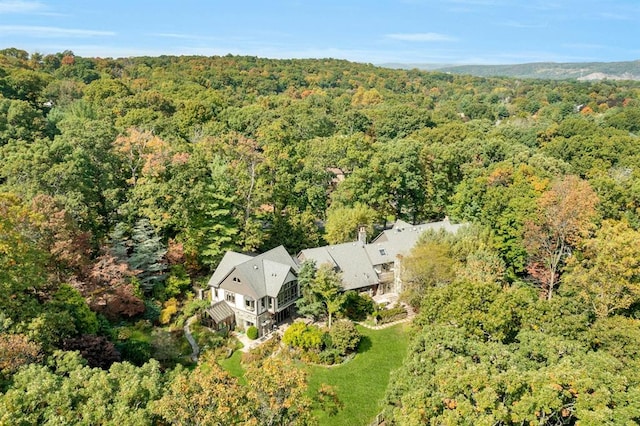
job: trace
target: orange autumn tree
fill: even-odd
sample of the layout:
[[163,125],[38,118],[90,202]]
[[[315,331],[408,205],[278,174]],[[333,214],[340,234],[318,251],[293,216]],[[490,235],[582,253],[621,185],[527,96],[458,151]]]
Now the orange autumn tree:
[[307,394],[307,373],[303,370],[295,367],[292,361],[287,359],[270,357],[261,362],[252,363],[247,369],[246,373],[250,414],[250,418],[246,425],[257,426],[286,425],[294,426],[315,424],[315,420],[311,417],[311,401]]
[[211,353],[205,355],[200,364],[192,371],[182,370],[173,378],[162,398],[154,403],[153,408],[154,413],[159,416],[169,424],[180,425],[221,425],[244,424],[249,420],[247,393],[246,388],[239,384],[237,379],[229,374],[221,368]]
[[546,299],[550,300],[559,281],[560,273],[566,259],[579,242],[588,236],[593,227],[592,222],[596,215],[597,196],[589,183],[576,176],[570,175],[555,182],[550,189],[543,193],[538,200],[536,218],[526,223],[524,241],[528,256],[527,271],[540,285],[542,289],[542,294]]
[[146,175],[156,175],[160,174],[164,171],[166,163],[170,160],[169,147],[168,143],[163,140],[149,131],[145,131],[134,128],[129,128],[126,135],[119,136],[115,141],[114,145],[116,150],[123,159],[130,175],[127,182],[133,186],[137,184],[140,177]]

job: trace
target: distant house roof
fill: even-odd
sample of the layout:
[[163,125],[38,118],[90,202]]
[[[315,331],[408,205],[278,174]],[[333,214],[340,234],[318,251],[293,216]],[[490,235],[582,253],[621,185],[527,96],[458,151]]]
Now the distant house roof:
[[300,261],[311,260],[315,261],[316,265],[328,264],[342,272],[343,283],[345,290],[367,287],[378,283],[378,276],[375,269],[377,265],[392,263],[400,255],[407,255],[416,244],[420,235],[429,230],[437,231],[442,230],[453,233],[457,232],[464,225],[451,223],[446,217],[444,221],[413,225],[398,219],[391,229],[386,230],[379,234],[370,244],[364,244],[357,242],[346,243],[302,250],[298,256]]
[[[227,252],[209,280],[208,285],[217,288],[221,287],[238,293],[242,293],[257,299],[265,296],[276,297],[283,284],[294,279],[298,268],[296,261],[291,257],[283,246],[279,246],[257,256],[251,256],[231,251]],[[230,289],[225,283],[231,274],[241,277],[242,291],[235,287]]]

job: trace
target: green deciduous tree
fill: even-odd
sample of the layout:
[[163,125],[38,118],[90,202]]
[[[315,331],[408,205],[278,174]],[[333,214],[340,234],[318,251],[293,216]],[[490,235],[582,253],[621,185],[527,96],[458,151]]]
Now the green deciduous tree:
[[45,304],[45,309],[55,314],[56,312],[68,314],[72,319],[71,325],[73,326],[77,334],[95,334],[98,330],[99,324],[95,313],[90,310],[85,300],[77,290],[69,285],[63,283],[53,295],[52,299]]
[[339,274],[332,269],[330,265],[321,265],[318,269],[313,284],[313,291],[320,297],[326,308],[326,313],[328,317],[328,327],[331,328],[332,324],[332,317],[340,311],[345,301],[345,297],[343,293],[342,281]]
[[514,165],[507,162],[500,162],[490,167],[479,175],[475,172],[461,182],[454,197],[454,203],[451,209],[451,214],[460,219],[478,222],[490,230],[490,248],[495,249],[506,265],[508,278],[512,280],[519,274],[523,272],[527,263],[527,252],[523,243],[525,223],[536,211],[536,200],[548,183],[533,167],[523,164]]
[[403,259],[402,264],[402,271],[403,291],[402,298],[408,303],[415,308],[419,308],[423,296],[428,288],[446,284],[452,281],[454,277],[454,262],[449,252],[449,247],[445,244],[432,241],[427,241],[419,244],[413,248],[410,254]]
[[304,249],[321,245],[322,240],[318,226],[316,223],[316,217],[310,209],[300,212],[297,208],[293,207],[278,215],[274,215],[271,227],[268,231],[268,238],[264,245],[264,249],[269,249],[283,244],[291,253],[297,253]]
[[353,241],[357,240],[359,228],[365,226],[368,236],[373,235],[373,227],[378,215],[373,209],[363,204],[357,203],[352,207],[333,207],[329,209],[327,213],[326,232],[325,239],[331,244]]
[[157,418],[149,408],[151,402],[160,398],[163,391],[164,383],[158,362],[152,361],[139,368],[127,363],[114,363],[108,371],[86,367],[81,357],[73,352],[57,352],[51,360],[51,367],[32,364],[14,375],[12,383],[6,393],[0,395],[0,424],[129,424],[150,425],[155,424]]
[[40,312],[40,304],[36,295],[45,287],[47,280],[46,270],[47,254],[37,244],[38,240],[37,227],[42,218],[29,209],[15,194],[0,193],[0,311],[15,323],[31,318]]

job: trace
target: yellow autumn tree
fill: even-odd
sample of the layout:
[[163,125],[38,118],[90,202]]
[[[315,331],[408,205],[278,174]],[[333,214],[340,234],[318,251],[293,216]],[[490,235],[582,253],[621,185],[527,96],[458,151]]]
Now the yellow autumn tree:
[[573,257],[569,262],[570,271],[563,277],[565,283],[576,288],[581,298],[589,304],[597,317],[606,317],[627,308],[640,299],[640,232],[633,229],[625,222],[605,221],[594,237],[587,240],[582,244],[582,255]]

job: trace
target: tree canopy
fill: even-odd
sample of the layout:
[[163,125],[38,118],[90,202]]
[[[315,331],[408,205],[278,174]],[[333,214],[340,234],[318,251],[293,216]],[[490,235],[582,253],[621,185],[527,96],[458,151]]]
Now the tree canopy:
[[[638,421],[638,234],[640,227],[640,83],[631,81],[582,82],[473,77],[415,70],[397,70],[333,59],[276,60],[244,56],[174,56],[88,59],[67,51],[45,55],[12,48],[0,50],[0,417],[0,423],[189,423],[190,410],[210,422],[268,418],[274,423],[303,424],[309,421],[303,374],[292,370],[280,378],[275,372],[291,366],[269,361],[251,371],[257,374],[248,391],[208,360],[188,371],[150,361],[154,344],[131,337],[159,326],[159,319],[192,310],[193,286],[204,282],[227,250],[260,252],[282,244],[294,254],[306,248],[355,240],[359,226],[372,235],[397,219],[412,223],[444,219],[471,224],[456,236],[425,235],[404,259],[405,300],[418,311],[410,351],[403,367],[395,374],[386,399],[385,418],[392,424],[458,423],[475,424],[630,424]],[[301,270],[301,313],[330,320],[355,299],[342,293],[336,272],[319,265]],[[229,401],[228,407],[201,402],[185,408],[181,398],[200,394]]]

